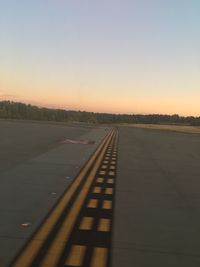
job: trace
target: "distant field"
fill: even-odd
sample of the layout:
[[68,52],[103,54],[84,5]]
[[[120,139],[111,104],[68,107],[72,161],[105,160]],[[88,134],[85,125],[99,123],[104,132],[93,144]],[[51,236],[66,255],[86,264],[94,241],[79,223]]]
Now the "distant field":
[[190,126],[172,125],[164,125],[146,124],[121,124],[121,126],[132,127],[148,129],[164,130],[171,131],[182,132],[187,133],[200,134],[200,126]]

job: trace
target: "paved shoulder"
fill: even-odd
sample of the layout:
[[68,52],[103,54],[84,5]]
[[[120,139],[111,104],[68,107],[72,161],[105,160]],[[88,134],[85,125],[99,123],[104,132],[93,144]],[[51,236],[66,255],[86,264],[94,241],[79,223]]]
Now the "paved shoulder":
[[[29,146],[28,137],[25,138],[24,145],[26,148],[15,150],[15,155],[11,155],[12,147],[9,148],[10,153],[7,152],[7,167],[1,169],[0,178],[0,215],[1,219],[0,224],[0,266],[6,266],[7,264],[27,241],[38,226],[58,200],[63,193],[80,171],[82,167],[88,160],[93,152],[94,152],[109,130],[104,128],[93,128],[87,129],[64,127],[47,126],[39,130],[43,125],[33,125],[25,124],[25,131],[29,131],[29,128],[36,127],[40,134],[32,132],[31,141],[31,146],[36,150],[32,153]],[[95,141],[95,143],[87,145],[81,144],[66,144],[59,142],[65,138],[87,140]],[[15,138],[15,132],[9,132],[8,139],[12,139],[12,143],[17,146],[22,145],[23,136]],[[17,127],[17,131],[23,132],[23,129],[18,130],[18,124],[9,126],[13,129]],[[48,135],[47,143],[43,138]],[[12,161],[9,164],[9,153]],[[19,154],[19,159],[14,158]],[[36,152],[37,157],[33,155]],[[6,128],[4,130],[6,136]],[[0,154],[3,155],[1,150]]]

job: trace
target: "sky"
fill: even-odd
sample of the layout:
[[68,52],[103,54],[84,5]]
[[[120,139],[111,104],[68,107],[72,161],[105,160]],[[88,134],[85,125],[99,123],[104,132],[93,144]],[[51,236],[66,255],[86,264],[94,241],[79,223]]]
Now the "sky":
[[189,115],[200,116],[200,0],[63,0],[0,0],[0,100],[9,99],[48,107],[114,113],[152,113]]

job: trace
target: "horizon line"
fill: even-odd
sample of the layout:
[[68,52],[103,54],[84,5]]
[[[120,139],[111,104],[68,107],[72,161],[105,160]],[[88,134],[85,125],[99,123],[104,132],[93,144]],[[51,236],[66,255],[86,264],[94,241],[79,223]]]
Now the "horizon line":
[[84,112],[100,114],[117,115],[138,116],[136,115],[143,116],[141,115],[148,116],[154,115],[161,116],[176,116],[184,118],[192,117],[196,118],[200,118],[200,116],[188,115],[182,115],[175,113],[168,114],[166,113],[133,113],[135,112],[127,113],[123,113],[117,112],[119,113],[111,112],[106,112],[90,111],[78,109],[67,109],[63,107],[57,107],[50,105],[43,105],[36,102],[35,103],[30,101],[31,102],[22,101],[18,101],[7,99],[1,100],[0,98],[0,102],[7,102],[18,103],[28,105],[35,106],[39,108],[43,108],[57,110],[69,111],[80,112]]

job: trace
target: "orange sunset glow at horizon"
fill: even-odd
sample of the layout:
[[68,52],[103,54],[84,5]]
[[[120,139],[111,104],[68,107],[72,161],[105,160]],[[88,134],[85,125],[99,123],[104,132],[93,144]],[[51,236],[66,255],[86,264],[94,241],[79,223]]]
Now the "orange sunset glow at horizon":
[[54,1],[47,2],[35,1],[29,1],[23,4],[15,2],[11,5],[4,2],[1,17],[0,68],[0,100],[12,100],[47,107],[108,113],[143,114],[177,114],[185,116],[200,116],[200,81],[199,77],[200,69],[200,55],[199,51],[200,43],[200,21],[198,4],[186,4],[181,7],[178,3],[152,3],[146,0],[125,2],[120,0],[114,3],[110,0],[105,3],[95,1],[85,4],[80,1],[62,1],[58,3]]

